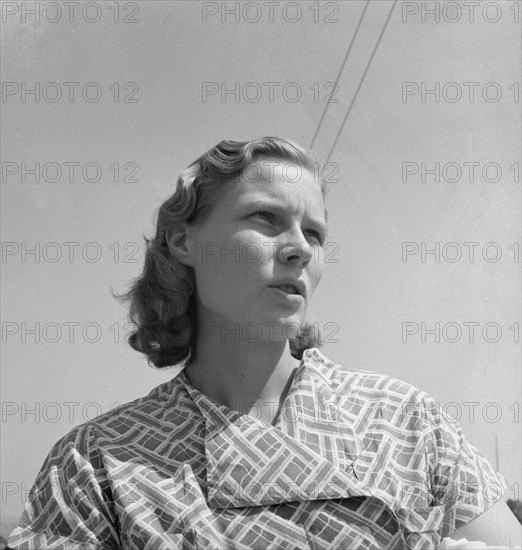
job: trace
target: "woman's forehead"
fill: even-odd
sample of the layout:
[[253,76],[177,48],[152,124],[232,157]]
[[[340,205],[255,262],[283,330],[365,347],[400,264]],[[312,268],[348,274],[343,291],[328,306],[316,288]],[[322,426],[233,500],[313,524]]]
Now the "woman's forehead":
[[323,199],[319,184],[314,183],[312,178],[307,178],[306,182],[302,180],[293,182],[287,181],[283,178],[276,175],[273,180],[262,179],[254,181],[247,180],[242,182],[236,189],[236,199],[241,202],[250,202],[263,199],[271,202],[286,203],[290,203],[305,202],[311,205],[317,203],[318,206],[323,205]]
[[242,193],[253,192],[259,191],[260,193],[276,197],[283,197],[289,194],[321,194],[320,180],[312,171],[294,162],[277,160],[261,160],[251,164],[244,170],[239,179],[238,191]]
[[247,165],[243,171],[241,179],[254,182],[258,181],[261,182],[265,181],[272,183],[283,181],[291,183],[296,181],[303,177],[308,178],[312,172],[312,168],[307,167],[300,163],[290,159],[282,159],[267,157],[262,157],[254,160]]
[[237,208],[252,207],[261,208],[270,208],[276,211],[285,211],[289,209],[293,211],[303,210],[309,213],[315,219],[319,225],[324,225],[327,220],[326,210],[319,183],[315,183],[312,175],[308,175],[306,182],[302,181],[290,182],[281,177],[277,177],[272,181],[264,179],[259,179],[255,181],[244,180],[241,184],[235,187],[232,200]]

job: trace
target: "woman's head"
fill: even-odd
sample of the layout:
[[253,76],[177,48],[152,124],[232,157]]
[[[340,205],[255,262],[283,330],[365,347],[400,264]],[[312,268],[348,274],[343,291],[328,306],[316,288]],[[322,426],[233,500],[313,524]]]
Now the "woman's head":
[[[153,239],[146,239],[146,256],[142,275],[135,280],[127,293],[116,298],[130,301],[130,318],[137,328],[129,340],[131,347],[148,355],[149,363],[159,367],[170,366],[185,361],[188,365],[195,360],[199,332],[213,334],[228,324],[239,324],[239,333],[255,340],[271,326],[270,334],[288,334],[292,356],[300,359],[305,349],[321,345],[320,333],[305,321],[306,307],[323,273],[323,247],[326,236],[325,186],[321,178],[318,163],[312,154],[291,141],[273,137],[265,137],[246,142],[223,141],[201,156],[179,175],[175,193],[162,204],[158,212],[156,233]],[[303,286],[305,296],[288,297],[269,286],[286,279],[297,281]]]

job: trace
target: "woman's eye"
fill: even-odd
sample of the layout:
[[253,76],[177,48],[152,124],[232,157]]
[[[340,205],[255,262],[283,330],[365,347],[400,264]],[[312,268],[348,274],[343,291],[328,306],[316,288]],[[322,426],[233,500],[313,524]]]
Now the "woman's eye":
[[272,220],[272,214],[266,211],[258,211],[253,214],[254,216],[258,216],[261,215],[261,217],[265,217],[271,220]]
[[[259,211],[254,213],[253,212],[252,216],[266,218],[271,221],[273,221],[273,216],[270,212],[266,211]],[[308,233],[312,235],[317,241],[320,245],[321,246],[323,246],[323,242],[321,236],[317,231],[313,230],[309,230]]]

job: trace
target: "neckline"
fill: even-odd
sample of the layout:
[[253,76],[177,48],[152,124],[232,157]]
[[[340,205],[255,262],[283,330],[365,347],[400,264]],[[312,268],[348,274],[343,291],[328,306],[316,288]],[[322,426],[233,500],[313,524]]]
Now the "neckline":
[[307,348],[303,353],[299,364],[292,372],[292,379],[284,398],[277,410],[273,420],[268,424],[256,416],[229,407],[216,401],[193,386],[189,381],[184,367],[175,379],[182,383],[192,399],[202,412],[217,414],[226,422],[246,416],[258,421],[270,428],[279,428],[281,421],[281,413],[291,395],[295,392],[299,383],[303,370],[307,367],[311,357],[315,355],[316,348]]

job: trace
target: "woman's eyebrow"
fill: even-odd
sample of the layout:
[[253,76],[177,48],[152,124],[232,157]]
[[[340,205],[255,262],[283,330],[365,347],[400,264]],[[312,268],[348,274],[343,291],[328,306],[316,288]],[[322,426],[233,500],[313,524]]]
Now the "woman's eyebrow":
[[[277,201],[271,201],[264,199],[254,199],[254,200],[243,203],[242,207],[255,209],[260,208],[268,208],[278,213],[283,214],[287,211],[287,208],[281,203]],[[322,229],[326,232],[327,230],[327,223],[319,218],[312,218],[312,222]]]

